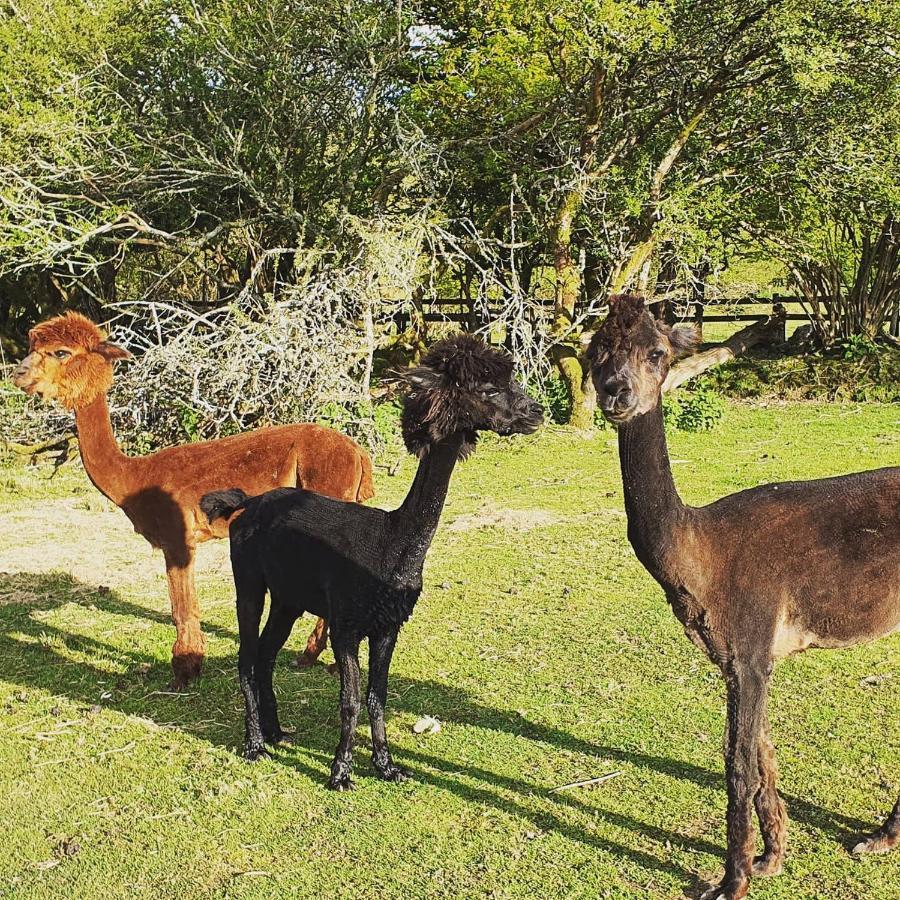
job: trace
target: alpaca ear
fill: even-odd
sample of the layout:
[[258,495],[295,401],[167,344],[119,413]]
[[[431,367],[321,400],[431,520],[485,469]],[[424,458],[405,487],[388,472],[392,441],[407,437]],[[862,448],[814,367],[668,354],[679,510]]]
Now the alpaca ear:
[[102,341],[96,348],[96,352],[105,359],[111,362],[116,360],[131,359],[132,355],[129,351],[117,345],[107,341]]
[[696,349],[700,342],[701,338],[700,330],[695,326],[690,325],[688,326],[677,326],[672,328],[669,333],[668,338],[673,350],[676,355],[687,355],[693,353]]
[[414,390],[433,390],[441,387],[443,383],[443,376],[429,368],[420,366],[408,369],[401,373],[403,377]]

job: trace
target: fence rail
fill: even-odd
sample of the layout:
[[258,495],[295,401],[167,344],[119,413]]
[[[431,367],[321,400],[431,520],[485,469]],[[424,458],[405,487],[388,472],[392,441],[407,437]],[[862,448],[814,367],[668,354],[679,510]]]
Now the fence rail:
[[[790,321],[809,321],[809,317],[803,309],[803,300],[797,296],[774,295],[770,297],[748,297],[731,300],[718,299],[701,302],[683,298],[672,298],[677,319],[690,318],[699,323],[755,321],[767,318],[769,313],[759,312],[709,313],[717,308],[740,307],[759,305],[772,306],[778,302],[788,308],[786,319]],[[452,322],[474,327],[482,320],[489,320],[491,315],[485,316],[484,312],[500,314],[500,303],[488,301],[486,310],[471,299],[463,297],[431,297],[421,301],[422,316],[426,322]],[[550,315],[554,302],[549,299],[539,299],[533,302],[540,310],[539,314]],[[790,312],[791,307],[801,308],[801,312]],[[658,302],[666,302],[665,297]]]

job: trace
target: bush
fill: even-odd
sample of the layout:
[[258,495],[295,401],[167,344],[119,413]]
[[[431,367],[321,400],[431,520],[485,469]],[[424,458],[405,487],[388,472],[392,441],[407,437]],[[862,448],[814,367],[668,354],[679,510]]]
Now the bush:
[[840,342],[839,346],[842,351],[842,356],[844,360],[858,362],[872,356],[877,356],[880,350],[879,346],[869,337],[863,334],[857,334]]
[[74,433],[74,415],[65,410],[45,403],[38,398],[29,398],[9,380],[3,380],[0,372],[0,441],[26,445],[38,445],[60,439],[66,435]]
[[663,406],[666,425],[680,430],[694,432],[711,430],[724,415],[725,405],[721,396],[706,387],[691,391],[681,391],[675,394],[664,396]]
[[559,376],[555,374],[547,378],[541,383],[533,382],[528,385],[527,390],[528,394],[542,404],[547,421],[556,424],[564,424],[568,422],[570,411],[570,405],[565,384]]
[[400,443],[400,423],[401,407],[399,401],[395,399],[374,404],[370,401],[363,401],[347,406],[331,401],[322,405],[316,420],[318,424],[346,433],[362,434],[369,438],[366,442],[370,450],[376,453],[386,448],[393,448]]
[[699,387],[737,398],[767,398],[785,400],[822,400],[848,402],[900,402],[900,350],[875,344],[865,338],[847,342],[839,349],[839,355],[819,353],[768,358],[760,355],[746,355],[709,371],[696,381]]

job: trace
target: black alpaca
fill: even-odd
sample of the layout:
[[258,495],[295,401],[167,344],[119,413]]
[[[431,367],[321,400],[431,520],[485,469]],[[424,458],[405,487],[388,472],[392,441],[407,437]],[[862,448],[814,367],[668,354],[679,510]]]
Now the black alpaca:
[[[200,500],[208,519],[230,518],[231,559],[236,590],[240,641],[238,673],[246,707],[245,757],[253,760],[266,753],[264,742],[277,742],[282,736],[272,684],[275,658],[303,611],[326,617],[340,674],[341,735],[327,786],[336,790],[350,790],[353,741],[360,709],[359,643],[369,638],[369,678],[367,698],[375,770],[384,780],[401,781],[409,774],[394,764],[387,745],[384,720],[388,672],[397,636],[421,593],[423,563],[438,524],[454,465],[474,450],[477,430],[491,430],[503,435],[534,432],[542,422],[542,409],[513,382],[511,358],[470,336],[458,335],[434,345],[420,366],[404,373],[411,390],[405,400],[402,419],[403,437],[408,450],[420,459],[417,473],[403,505],[391,512],[339,501],[299,489],[278,489],[250,499],[237,490],[210,493]],[[258,632],[267,589],[270,595],[270,613],[261,637]]]

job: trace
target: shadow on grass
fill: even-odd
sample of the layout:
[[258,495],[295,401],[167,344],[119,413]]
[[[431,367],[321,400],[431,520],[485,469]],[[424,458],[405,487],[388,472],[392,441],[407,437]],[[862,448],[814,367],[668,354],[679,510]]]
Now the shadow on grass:
[[[70,634],[32,615],[71,603],[94,607],[103,613],[142,618],[171,627],[169,617],[121,599],[115,592],[93,588],[64,574],[0,574],[0,678],[90,706],[99,702],[102,691],[113,694],[102,703],[121,712],[151,719],[211,743],[237,750],[244,727],[234,666],[216,672],[216,660],[207,661],[206,676],[194,691],[172,696],[165,688],[170,676],[170,664],[82,635]],[[597,809],[572,795],[548,795],[547,786],[510,777],[473,766],[405,749],[398,752],[398,762],[414,761],[426,769],[418,777],[468,800],[489,805],[590,846],[627,857],[645,868],[696,881],[695,875],[665,858],[606,840],[566,819],[566,812],[574,808],[663,845],[667,842],[697,852],[721,855],[723,848],[702,840],[671,832],[619,813]],[[586,741],[556,728],[530,721],[517,712],[493,708],[471,698],[465,691],[432,681],[405,678],[391,674],[389,708],[413,713],[425,708],[444,721],[504,732],[535,743],[535,754],[564,750],[609,759],[717,790],[724,790],[724,775],[678,759]],[[303,721],[291,721],[300,728],[291,742],[322,762],[318,769],[310,766],[288,747],[278,749],[276,760],[321,783],[326,779],[338,733],[337,682],[320,666],[303,674],[286,669],[282,653],[279,676],[284,720],[293,717],[330,725],[310,728]],[[866,831],[871,825],[793,796],[785,795],[791,817],[837,841]],[[363,777],[369,774],[366,747],[359,745],[357,772]],[[209,633],[237,642],[235,631],[203,625]],[[225,711],[234,718],[232,727],[217,722]],[[66,654],[84,656],[93,662],[73,662]],[[294,706],[297,694],[307,701],[303,707]],[[284,690],[288,680],[296,696]]]

